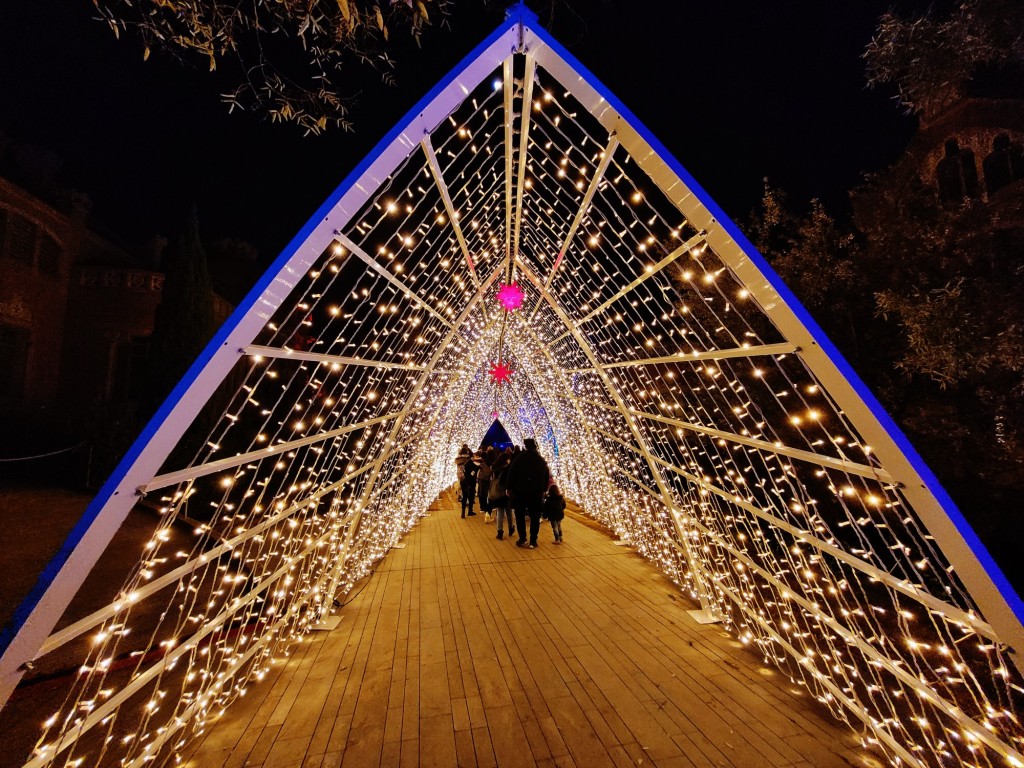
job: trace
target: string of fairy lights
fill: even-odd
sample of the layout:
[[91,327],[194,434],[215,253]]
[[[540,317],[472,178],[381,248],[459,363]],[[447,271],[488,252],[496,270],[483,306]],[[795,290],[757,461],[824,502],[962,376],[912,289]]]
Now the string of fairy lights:
[[[899,765],[1024,766],[1020,677],[899,487],[789,343],[706,241],[616,141],[553,77],[516,54],[506,78],[500,68],[422,141],[330,242],[231,373],[229,395],[219,394],[145,492],[160,505],[161,522],[114,604],[53,637],[47,648],[78,642],[84,650],[79,672],[44,729],[28,765],[137,765],[170,763],[275,665],[285,663],[306,635],[374,566],[454,480],[454,457],[461,443],[476,444],[497,417],[516,443],[535,438],[567,494],[656,565],[764,660],[782,670],[861,734],[865,747]],[[187,520],[191,546],[172,545]]]

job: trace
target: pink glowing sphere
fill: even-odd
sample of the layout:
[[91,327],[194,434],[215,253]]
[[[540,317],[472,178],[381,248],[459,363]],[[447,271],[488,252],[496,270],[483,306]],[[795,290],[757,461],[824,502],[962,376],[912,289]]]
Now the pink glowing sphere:
[[522,305],[524,298],[524,292],[519,286],[514,283],[509,285],[502,284],[497,295],[497,299],[506,311],[513,311],[517,309]]

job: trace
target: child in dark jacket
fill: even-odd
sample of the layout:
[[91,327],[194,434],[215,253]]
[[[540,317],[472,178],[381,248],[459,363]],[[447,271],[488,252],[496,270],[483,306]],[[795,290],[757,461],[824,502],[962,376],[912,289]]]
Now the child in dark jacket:
[[547,518],[551,525],[555,544],[562,544],[562,533],[561,524],[564,517],[564,512],[566,505],[565,500],[556,484],[552,483],[543,502],[543,516]]

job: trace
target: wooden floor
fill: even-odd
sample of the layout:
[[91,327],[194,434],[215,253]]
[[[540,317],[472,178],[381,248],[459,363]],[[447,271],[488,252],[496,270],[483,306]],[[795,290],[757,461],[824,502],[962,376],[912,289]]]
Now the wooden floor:
[[546,523],[537,550],[518,549],[508,538],[500,542],[482,516],[461,519],[449,492],[405,539],[406,548],[392,550],[348,606],[338,629],[315,634],[280,671],[249,691],[194,747],[185,764],[192,767],[243,766],[278,768],[353,766],[677,766],[822,767],[876,764],[848,730],[780,674],[765,668],[717,625],[699,625],[685,612],[692,607],[665,578],[634,553],[572,517],[563,522],[565,545],[555,546]]

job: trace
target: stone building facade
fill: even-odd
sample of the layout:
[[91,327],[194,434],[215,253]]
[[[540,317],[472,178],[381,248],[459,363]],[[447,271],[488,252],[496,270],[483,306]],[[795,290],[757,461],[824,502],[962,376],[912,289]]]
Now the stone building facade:
[[[70,434],[80,433],[97,414],[137,398],[141,367],[164,285],[164,273],[142,266],[148,260],[132,255],[88,227],[88,201],[73,196],[68,210],[58,210],[7,180],[0,177],[0,424],[23,424],[31,420],[43,427],[57,427]],[[215,309],[219,321],[230,313],[231,305],[217,297]]]
[[963,97],[939,113],[920,117],[920,126],[908,148],[908,153],[917,159],[923,180],[936,188],[944,205],[956,206],[965,198],[997,205],[1006,203],[1008,197],[1019,197],[1019,181],[1024,180],[1024,101],[1018,98],[991,98]]

